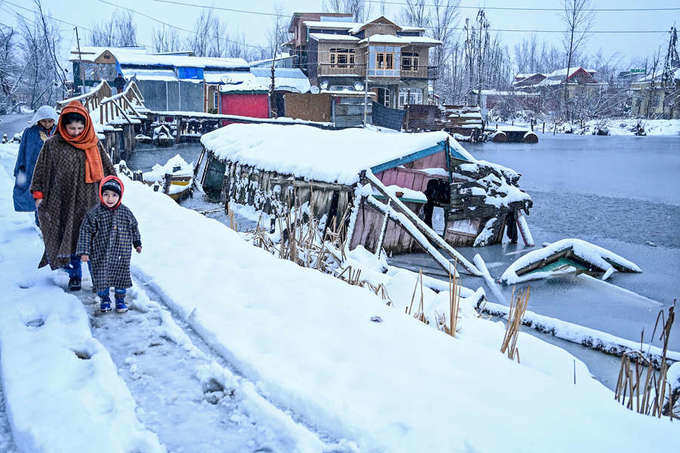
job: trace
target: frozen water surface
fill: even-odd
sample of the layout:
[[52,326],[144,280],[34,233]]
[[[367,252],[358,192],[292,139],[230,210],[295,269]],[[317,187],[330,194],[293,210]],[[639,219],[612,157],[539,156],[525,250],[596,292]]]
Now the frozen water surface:
[[[680,137],[614,137],[541,135],[537,145],[489,143],[465,146],[478,158],[511,167],[522,174],[521,186],[531,194],[535,204],[528,219],[537,246],[567,237],[577,237],[604,247],[638,264],[644,271],[640,274],[614,274],[609,282],[644,296],[636,297],[573,277],[531,282],[532,291],[528,309],[537,313],[609,332],[618,336],[639,341],[642,329],[648,342],[659,310],[672,304],[674,298],[680,297],[680,189]],[[618,372],[619,361],[576,345],[535,333],[550,342],[556,342],[586,362],[593,373],[606,385],[613,386]],[[507,244],[475,249],[458,249],[469,259],[479,252],[487,263],[493,277],[497,279],[506,267],[528,250],[523,247],[520,240],[520,245]],[[423,254],[393,257],[393,263],[415,268],[422,267],[435,274],[439,272],[434,262]],[[670,342],[670,349],[680,350],[680,321],[676,320]],[[471,287],[484,285],[483,280],[465,275],[464,284]],[[503,288],[507,298],[513,289]]]

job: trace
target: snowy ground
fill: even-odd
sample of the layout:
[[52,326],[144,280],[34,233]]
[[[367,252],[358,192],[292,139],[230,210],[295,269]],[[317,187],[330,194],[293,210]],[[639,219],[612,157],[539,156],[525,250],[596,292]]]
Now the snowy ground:
[[[368,291],[276,258],[244,242],[239,235],[139,183],[127,182],[125,202],[138,217],[145,250],[132,260],[136,281],[131,314],[94,316],[88,285],[80,300],[62,291],[62,275],[33,269],[41,250],[29,217],[11,212],[7,172],[13,149],[1,147],[0,224],[5,243],[0,261],[2,286],[12,297],[3,305],[0,327],[3,388],[15,443],[26,450],[57,451],[54,442],[72,442],[81,426],[73,413],[86,418],[91,445],[105,444],[96,451],[113,451],[119,443],[129,445],[123,451],[158,451],[154,438],[171,451],[206,451],[210,444],[193,449],[200,437],[244,440],[256,432],[259,443],[251,446],[276,451],[455,451],[671,451],[680,447],[675,424],[634,414],[617,405],[611,392],[591,378],[585,366],[566,352],[520,333],[521,366],[498,353],[504,325],[478,318],[470,305],[463,304],[459,335],[454,339],[405,315]],[[390,292],[400,308],[412,296],[413,273],[390,275]],[[66,385],[77,393],[52,388],[62,405],[58,412],[40,389],[50,375],[49,386]],[[67,330],[53,331],[52,343],[36,343],[35,338],[59,324],[81,326],[74,335]],[[443,306],[448,294],[427,292],[427,306]],[[37,448],[25,448],[28,413]],[[124,421],[111,427],[111,410]],[[118,444],[103,441],[115,430]],[[90,359],[79,359],[73,351],[88,353]],[[254,419],[257,425],[238,431],[239,422],[249,426]],[[22,339],[21,354],[11,347]],[[223,389],[235,389],[235,402]],[[95,360],[99,368],[80,368]],[[59,372],[44,369],[50,365],[64,368]],[[116,385],[95,387],[99,381]]]
[[[598,129],[602,128],[606,128],[610,136],[635,136],[635,128],[638,123],[642,125],[647,136],[676,136],[680,135],[680,119],[674,119],[670,120],[662,119],[611,118],[613,119],[591,120],[584,123],[583,127],[578,123],[568,124],[562,123],[558,124],[556,128],[554,123],[546,122],[545,127],[545,133],[552,133],[553,129],[559,134],[567,133],[564,131],[571,131],[567,134],[586,135],[595,135]],[[527,120],[516,120],[511,124],[515,126],[520,126],[528,129],[531,126]],[[543,132],[543,123],[540,121],[534,127],[535,132]],[[491,121],[489,125],[496,126],[497,122]]]
[[20,132],[29,125],[28,123],[32,118],[34,113],[16,113],[14,114],[0,115],[0,138],[3,134],[7,134],[8,138],[11,140],[14,135]]

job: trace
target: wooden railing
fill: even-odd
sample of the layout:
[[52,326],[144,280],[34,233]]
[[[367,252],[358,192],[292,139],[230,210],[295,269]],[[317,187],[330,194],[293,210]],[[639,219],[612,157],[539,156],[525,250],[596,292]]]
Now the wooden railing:
[[103,80],[91,92],[57,102],[58,109],[61,109],[69,103],[74,100],[80,101],[93,117],[96,121],[98,119],[100,124],[105,125],[122,120],[127,123],[131,123],[143,118],[148,111],[144,104],[144,99],[139,89],[134,81],[129,82],[127,86],[123,92],[112,96],[112,90],[108,83]]

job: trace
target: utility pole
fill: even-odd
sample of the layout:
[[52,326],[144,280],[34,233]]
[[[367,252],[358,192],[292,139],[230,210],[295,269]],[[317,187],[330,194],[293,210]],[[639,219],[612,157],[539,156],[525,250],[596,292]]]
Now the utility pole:
[[367,43],[365,71],[364,92],[364,101],[363,124],[365,128],[367,125],[367,110],[368,88],[368,75],[369,69],[370,47],[370,35],[367,39]]
[[[84,82],[82,62],[82,55],[81,51],[78,31],[78,27],[76,26],[74,27],[75,31],[77,44],[78,56],[79,60],[78,65],[79,70],[78,77],[80,81],[80,94],[84,93]],[[75,78],[75,73],[73,77]],[[75,79],[74,83],[75,85]]]

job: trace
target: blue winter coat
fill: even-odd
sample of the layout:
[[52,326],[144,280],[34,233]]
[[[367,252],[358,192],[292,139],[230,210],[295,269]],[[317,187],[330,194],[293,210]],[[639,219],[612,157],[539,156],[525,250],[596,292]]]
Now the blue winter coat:
[[20,212],[30,212],[35,211],[35,203],[30,190],[31,182],[35,164],[43,145],[43,141],[40,136],[41,127],[36,124],[24,130],[19,149],[17,160],[14,171],[15,181],[13,192],[14,210]]

